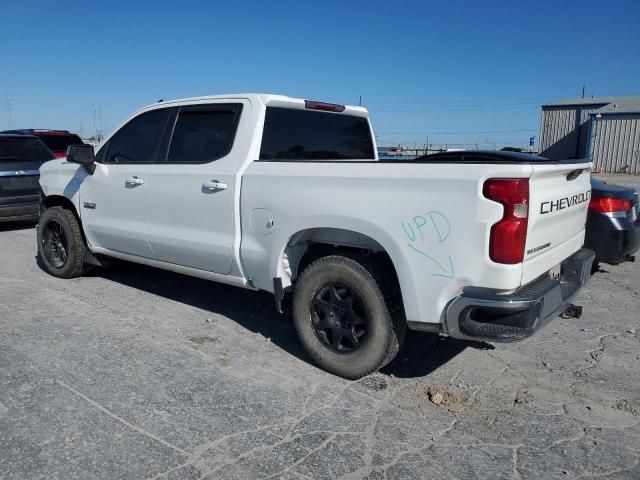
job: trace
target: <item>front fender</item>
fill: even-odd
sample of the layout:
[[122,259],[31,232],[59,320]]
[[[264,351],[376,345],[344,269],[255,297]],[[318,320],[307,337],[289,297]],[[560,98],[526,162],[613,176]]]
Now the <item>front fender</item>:
[[79,213],[80,211],[80,188],[84,180],[88,174],[84,168],[80,165],[67,162],[65,158],[51,160],[45,163],[40,168],[40,177],[39,181],[43,195],[47,197],[56,195],[64,197],[71,201]]

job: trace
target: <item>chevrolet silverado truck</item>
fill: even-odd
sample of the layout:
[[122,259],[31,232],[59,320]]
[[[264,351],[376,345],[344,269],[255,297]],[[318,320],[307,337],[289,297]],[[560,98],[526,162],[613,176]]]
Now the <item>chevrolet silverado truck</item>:
[[349,379],[362,377],[388,364],[399,350],[407,329],[442,333],[456,338],[500,342],[527,338],[565,310],[589,276],[594,253],[582,248],[590,193],[590,163],[580,160],[559,162],[525,154],[506,152],[454,152],[401,162],[379,160],[367,109],[265,94],[241,94],[163,101],[139,110],[94,149],[88,145],[70,146],[66,158],[49,161],[41,167],[42,212],[37,232],[39,257],[47,272],[62,279],[80,276],[87,265],[97,265],[112,257],[245,288],[272,292],[279,310],[284,302],[292,306],[293,325],[307,353],[322,368]]

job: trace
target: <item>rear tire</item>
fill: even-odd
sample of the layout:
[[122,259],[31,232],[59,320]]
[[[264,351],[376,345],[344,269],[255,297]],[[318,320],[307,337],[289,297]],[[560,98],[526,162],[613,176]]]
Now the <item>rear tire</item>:
[[306,351],[321,368],[347,379],[358,379],[380,369],[395,357],[404,338],[406,323],[403,318],[393,317],[377,280],[361,263],[351,258],[335,255],[316,260],[303,271],[297,283],[293,300],[293,311],[294,323],[299,337]]
[[46,272],[60,278],[74,278],[82,275],[84,268],[84,261],[85,245],[80,225],[74,214],[70,210],[57,206],[46,209],[41,215],[37,230],[38,252],[39,257]]

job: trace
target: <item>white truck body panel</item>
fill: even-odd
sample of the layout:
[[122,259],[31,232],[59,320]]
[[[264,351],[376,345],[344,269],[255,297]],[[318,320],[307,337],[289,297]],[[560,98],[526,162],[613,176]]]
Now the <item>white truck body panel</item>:
[[[491,262],[487,256],[489,238],[487,226],[502,218],[502,206],[481,196],[482,179],[491,176],[528,176],[532,171],[530,165],[433,165],[377,163],[332,163],[254,162],[245,173],[241,200],[242,222],[242,257],[247,271],[258,288],[270,290],[274,277],[287,277],[282,270],[282,253],[290,238],[298,232],[313,228],[338,228],[363,234],[378,242],[391,257],[400,281],[407,318],[414,321],[439,322],[445,305],[467,285],[478,285],[507,290],[520,286],[523,265],[502,265]],[[251,214],[256,209],[267,209],[274,213],[274,229],[270,235],[257,234],[251,227]]]

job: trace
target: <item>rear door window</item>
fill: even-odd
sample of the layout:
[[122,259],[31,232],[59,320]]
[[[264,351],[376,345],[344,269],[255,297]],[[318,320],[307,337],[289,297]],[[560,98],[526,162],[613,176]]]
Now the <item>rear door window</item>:
[[219,104],[215,105],[182,107],[179,112],[174,129],[167,158],[167,163],[178,163],[197,164],[208,163],[224,157],[230,152],[233,145],[242,108],[242,104]]
[[260,156],[260,160],[360,160],[371,160],[375,159],[370,127],[367,118],[344,114],[273,107],[267,107]]

